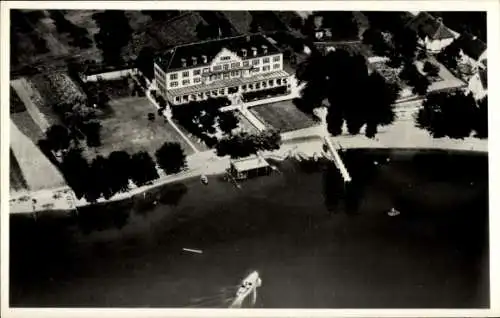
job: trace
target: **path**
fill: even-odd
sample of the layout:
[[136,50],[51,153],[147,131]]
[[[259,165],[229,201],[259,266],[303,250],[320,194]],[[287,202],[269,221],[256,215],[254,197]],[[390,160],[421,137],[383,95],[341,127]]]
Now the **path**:
[[[197,148],[191,141],[177,126],[173,121],[171,118],[170,114],[167,114],[168,110],[165,110],[162,115],[167,121],[186,142],[193,150],[196,153],[200,152]],[[146,93],[146,95],[150,102],[158,109],[160,109],[160,107],[158,104],[151,95],[152,86],[148,84],[149,88],[144,88]],[[139,81],[133,76],[134,80],[140,85],[141,85]]]

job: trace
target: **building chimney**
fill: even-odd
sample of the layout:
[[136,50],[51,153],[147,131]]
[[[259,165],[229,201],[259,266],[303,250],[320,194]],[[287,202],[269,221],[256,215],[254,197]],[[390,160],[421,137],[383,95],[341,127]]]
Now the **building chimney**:
[[252,49],[253,55],[254,56],[258,55],[257,54],[257,48],[255,47],[250,48]]
[[251,38],[248,34],[246,37],[246,41],[249,42],[251,41]]
[[181,61],[182,67],[186,67],[187,66],[187,62],[185,58],[181,58]]
[[243,48],[244,49],[241,49],[242,56],[245,57],[247,56],[247,50]]
[[268,49],[266,45],[262,45],[261,48],[262,46],[263,54],[267,54],[268,53]]
[[197,65],[197,57],[194,57],[193,55],[192,60],[192,65]]
[[204,64],[208,63],[207,62],[207,56],[206,55],[202,55],[201,57]]

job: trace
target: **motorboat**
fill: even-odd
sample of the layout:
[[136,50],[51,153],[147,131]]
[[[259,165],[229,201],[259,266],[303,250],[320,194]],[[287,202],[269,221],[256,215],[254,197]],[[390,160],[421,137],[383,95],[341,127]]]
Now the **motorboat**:
[[258,272],[256,271],[251,272],[248,276],[244,278],[240,286],[237,291],[237,295],[241,295],[246,293],[256,288],[261,286],[262,282]]

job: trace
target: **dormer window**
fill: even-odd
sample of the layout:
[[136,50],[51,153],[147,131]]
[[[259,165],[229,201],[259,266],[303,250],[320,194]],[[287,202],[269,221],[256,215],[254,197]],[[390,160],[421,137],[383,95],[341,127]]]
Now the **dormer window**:
[[268,50],[267,46],[265,45],[260,46],[262,47],[263,54],[267,54]]
[[197,57],[192,57],[192,65],[197,65]]
[[208,63],[207,62],[207,56],[206,55],[202,55],[201,57],[204,64]]
[[257,48],[256,47],[252,47],[252,52],[253,56],[256,56],[257,54]]
[[245,57],[247,56],[247,50],[245,49],[241,49],[242,56]]
[[182,67],[186,67],[187,66],[187,62],[186,59],[182,58],[181,61]]

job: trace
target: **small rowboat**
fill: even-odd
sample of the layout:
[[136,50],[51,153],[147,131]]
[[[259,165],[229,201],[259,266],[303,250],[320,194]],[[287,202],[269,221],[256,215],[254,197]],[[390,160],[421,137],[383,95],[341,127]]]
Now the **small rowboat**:
[[208,178],[204,175],[203,174],[200,178],[201,183],[205,185],[208,185]]

